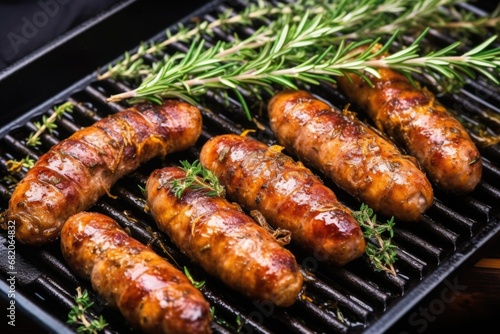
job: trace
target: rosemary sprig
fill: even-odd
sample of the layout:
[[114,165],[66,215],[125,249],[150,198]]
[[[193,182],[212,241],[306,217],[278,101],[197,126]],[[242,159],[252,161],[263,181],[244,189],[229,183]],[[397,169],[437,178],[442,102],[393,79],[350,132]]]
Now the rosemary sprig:
[[205,191],[208,196],[218,196],[225,197],[225,190],[215,175],[210,171],[206,169],[200,164],[198,160],[195,160],[192,164],[187,161],[181,161],[182,169],[187,173],[183,179],[175,179],[170,182],[171,189],[177,198],[181,198],[185,190],[189,189]]
[[159,43],[153,43],[148,48],[143,42],[134,55],[126,52],[122,60],[113,66],[109,66],[107,72],[99,75],[97,79],[116,78],[136,78],[149,76],[162,66],[163,60],[150,66],[143,63],[142,57],[147,54],[158,55],[168,46],[176,42],[189,42],[199,38],[204,33],[211,36],[215,27],[224,29],[234,25],[246,26],[250,27],[257,21],[269,20],[264,24],[269,35],[274,35],[281,30],[284,21],[289,19],[298,20],[308,11],[315,14],[326,14],[329,21],[344,32],[334,39],[357,39],[382,35],[398,30],[406,31],[410,29],[418,30],[427,27],[448,28],[473,30],[478,31],[479,27],[497,25],[497,18],[476,18],[470,14],[459,16],[458,22],[449,22],[451,17],[456,19],[458,11],[453,7],[458,3],[465,2],[464,0],[370,0],[359,1],[343,0],[332,1],[322,0],[298,0],[292,5],[285,3],[274,3],[263,1],[256,3],[247,3],[243,12],[237,13],[232,8],[225,11],[215,20],[211,22],[205,21],[198,22],[194,28],[188,29],[181,24],[174,35],[167,29],[167,39]]
[[74,105],[72,102],[68,101],[54,108],[54,113],[48,117],[44,115],[42,118],[42,123],[36,121],[34,124],[37,129],[36,133],[31,133],[26,140],[26,145],[33,147],[41,145],[41,142],[39,138],[43,132],[47,130],[51,133],[55,129],[58,127],[55,121],[61,118],[64,113],[68,113],[72,112]]
[[[362,228],[364,237],[369,241],[366,246],[366,253],[374,267],[378,271],[385,271],[395,276],[396,276],[396,271],[393,264],[397,259],[397,247],[390,242],[393,236],[393,228],[395,224],[393,217],[384,224],[380,224],[376,219],[376,215],[373,210],[363,203],[361,206],[359,211],[354,211],[353,215],[356,219]],[[389,238],[384,238],[382,234],[387,233],[389,234]],[[370,239],[375,242],[371,244]]]
[[460,42],[456,42],[443,49],[430,53],[425,56],[417,56],[418,44],[423,37],[423,34],[419,39],[407,48],[381,59],[376,59],[366,62],[365,65],[376,68],[384,67],[397,69],[406,73],[426,71],[439,74],[451,79],[463,81],[465,77],[476,78],[475,72],[479,72],[487,78],[496,84],[500,84],[499,73],[500,75],[500,48],[487,49],[496,39],[499,36],[493,36],[471,50],[461,55],[453,55],[454,50],[460,46]]
[[419,45],[428,30],[423,32],[412,45],[383,59],[376,58],[390,47],[397,35],[396,32],[385,44],[380,52],[370,52],[371,46],[366,53],[352,54],[353,50],[362,45],[368,46],[378,43],[379,39],[348,43],[341,41],[339,45],[331,45],[318,54],[318,48],[311,49],[338,31],[338,26],[330,24],[322,14],[312,16],[305,15],[300,22],[293,22],[285,25],[272,43],[266,43],[259,50],[241,49],[237,58],[233,53],[228,57],[216,57],[218,53],[230,47],[227,43],[220,42],[215,46],[204,50],[204,41],[194,44],[186,54],[177,54],[153,77],[145,81],[134,90],[112,96],[107,100],[116,102],[128,98],[135,98],[135,101],[146,99],[157,101],[167,97],[177,97],[193,103],[193,97],[204,93],[209,89],[219,89],[232,90],[239,96],[244,108],[246,104],[239,94],[238,88],[247,86],[258,85],[268,91],[276,84],[288,88],[296,88],[296,83],[317,84],[323,81],[335,82],[334,77],[353,71],[364,76],[363,70],[378,77],[377,68],[393,68],[409,76],[414,72],[423,72],[450,77],[461,80],[468,76],[474,78],[477,71],[494,82],[499,84],[500,62],[500,48],[486,49],[495,41],[496,35],[490,38],[480,45],[464,54],[457,56],[453,54],[459,42],[424,56],[418,54]]
[[485,35],[488,33],[487,29],[489,28],[500,29],[500,2],[495,9],[488,16],[478,17],[473,12],[466,10],[460,10],[452,7],[447,10],[444,18],[437,17],[433,17],[433,27],[440,29],[445,29],[449,31],[467,32],[471,32],[477,35]]
[[20,160],[13,160],[13,159],[6,161],[6,164],[9,172],[13,174],[21,171],[22,167],[23,168],[31,169],[35,164],[35,160],[33,159],[28,155],[26,157]]
[[77,333],[90,334],[96,334],[103,330],[108,324],[101,315],[99,319],[95,319],[90,321],[87,318],[85,314],[86,312],[94,303],[91,301],[87,291],[85,289],[82,293],[81,287],[77,287],[77,294],[74,298],[76,304],[71,309],[68,315],[67,323],[71,325],[77,325]]
[[148,72],[148,67],[143,64],[142,57],[148,54],[153,55],[161,54],[166,47],[177,42],[182,42],[197,38],[203,33],[211,35],[214,29],[227,27],[231,25],[249,25],[256,20],[262,19],[268,15],[281,14],[288,14],[292,12],[291,6],[277,6],[264,1],[260,1],[256,4],[252,3],[247,6],[243,12],[239,13],[235,13],[233,8],[228,9],[219,15],[218,19],[211,22],[205,21],[199,22],[194,28],[189,29],[182,24],[178,25],[175,35],[169,30],[166,31],[167,39],[159,43],[152,43],[149,47],[142,42],[136,53],[132,55],[126,51],[122,60],[113,66],[109,66],[107,71],[97,77],[101,80],[112,77],[115,78],[136,78],[140,75]]

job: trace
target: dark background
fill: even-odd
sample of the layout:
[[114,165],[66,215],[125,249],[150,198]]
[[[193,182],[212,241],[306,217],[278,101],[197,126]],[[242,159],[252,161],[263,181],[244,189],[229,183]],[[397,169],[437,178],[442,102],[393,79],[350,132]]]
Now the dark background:
[[[161,33],[197,9],[211,1],[205,0],[189,0],[182,2],[144,0],[8,0],[1,0],[0,6],[0,105],[3,110],[0,114],[0,127],[72,85],[76,82],[123,55],[125,51],[134,49],[141,43]],[[52,18],[40,3],[58,4],[58,12]],[[21,29],[27,25],[26,21],[39,25],[37,33],[32,36]],[[26,39],[28,43],[20,42],[13,34]],[[47,22],[42,21],[46,14]],[[17,53],[13,44],[19,49]],[[110,14],[114,19],[109,19]]]
[[97,1],[79,0],[3,0],[0,4],[0,69],[7,67],[25,56],[51,42],[64,33],[120,1],[116,0],[101,0]]

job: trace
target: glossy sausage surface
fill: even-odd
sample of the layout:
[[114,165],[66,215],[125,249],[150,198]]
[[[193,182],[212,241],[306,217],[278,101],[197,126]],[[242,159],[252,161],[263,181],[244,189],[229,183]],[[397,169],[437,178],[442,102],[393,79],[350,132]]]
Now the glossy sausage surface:
[[478,149],[461,123],[438,101],[433,93],[424,88],[415,87],[405,76],[398,72],[390,69],[379,69],[380,78],[370,77],[374,87],[370,86],[356,74],[349,75],[351,82],[346,78],[340,77],[338,81],[339,85],[353,103],[366,111],[378,128],[389,136],[409,153],[417,159],[432,181],[439,187],[451,193],[464,194],[473,191],[481,179],[482,171],[482,160]]
[[396,146],[357,119],[352,113],[339,111],[305,91],[290,91],[286,90],[275,95],[269,102],[268,110],[271,128],[278,138],[278,142],[303,161],[307,162],[328,176],[338,185],[360,201],[366,204],[377,212],[401,221],[417,221],[433,202],[433,189],[425,174],[420,169],[414,158],[402,154]]
[[2,215],[0,220],[4,229],[8,221],[15,221],[17,241],[27,244],[45,244],[58,238],[62,226],[68,217],[77,212],[89,209],[103,195],[108,193],[113,184],[120,178],[136,169],[141,164],[155,157],[164,156],[168,153],[185,149],[194,144],[201,133],[201,115],[198,109],[183,102],[168,100],[161,105],[145,104],[138,105],[109,116],[91,125],[76,132],[68,138],[55,145],[37,161],[35,165],[17,185],[9,202],[9,207]]
[[185,275],[156,253],[129,235],[111,218],[100,213],[80,212],[70,217],[64,225],[61,232],[61,248],[64,258],[72,269],[82,277],[91,281],[93,288],[110,306],[118,308],[123,315],[132,326],[146,333],[211,333],[211,319],[210,306],[199,290],[194,287]]
[[158,225],[186,255],[199,264],[210,274],[220,279],[229,286],[250,298],[269,301],[279,306],[288,306],[294,303],[302,288],[303,278],[293,254],[279,244],[268,231],[259,225],[251,218],[242,212],[241,208],[221,197],[207,195],[206,192],[189,189],[178,199],[171,190],[171,182],[185,178],[186,172],[178,167],[167,167],[154,171],[149,177],[146,185],[148,206]]
[[309,169],[282,153],[277,146],[270,146],[249,137],[228,134],[211,138],[203,146],[200,155],[200,161],[204,167],[212,171],[226,188],[228,196],[247,209],[260,211],[273,227],[289,230],[292,234],[291,238],[322,262],[326,260],[338,265],[343,265],[361,256],[365,250],[365,242],[360,227],[348,208],[339,202],[333,191],[324,185]]

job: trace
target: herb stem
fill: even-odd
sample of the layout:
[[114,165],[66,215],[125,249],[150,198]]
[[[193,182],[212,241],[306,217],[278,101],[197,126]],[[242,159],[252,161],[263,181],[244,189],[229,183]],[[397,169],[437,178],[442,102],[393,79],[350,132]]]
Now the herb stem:
[[[300,21],[289,20],[276,35],[270,36],[265,28],[256,32],[246,39],[235,44],[220,42],[206,50],[204,40],[193,44],[187,53],[173,55],[159,70],[155,75],[148,78],[136,89],[109,97],[109,101],[118,101],[128,98],[149,99],[155,101],[174,96],[193,103],[193,96],[204,94],[207,89],[228,89],[236,92],[240,86],[255,85],[270,88],[273,83],[288,88],[295,88],[297,83],[319,84],[321,81],[334,82],[334,77],[344,75],[349,72],[357,72],[368,80],[363,71],[378,77],[377,68],[391,68],[410,76],[414,72],[426,72],[464,81],[463,76],[475,77],[477,71],[496,83],[500,82],[498,75],[500,71],[500,48],[485,50],[494,42],[496,35],[466,53],[458,56],[453,54],[460,44],[456,43],[437,51],[430,52],[424,56],[417,54],[420,44],[429,29],[423,31],[413,44],[385,58],[378,58],[381,52],[372,52],[371,48],[379,43],[379,39],[371,39],[358,42],[347,43],[343,40],[338,44],[332,43],[328,46],[323,45],[331,38],[335,38],[341,27],[330,15],[305,13]],[[398,35],[397,31],[381,49],[386,51]],[[346,13],[337,14],[337,21],[342,21]],[[363,46],[369,51],[355,51]]]
[[[171,36],[165,40],[158,44],[154,44],[147,48],[142,48],[136,53],[129,57],[127,57],[119,63],[108,69],[105,73],[98,75],[98,80],[103,80],[111,77],[119,72],[121,68],[127,67],[127,65],[136,61],[147,54],[154,54],[160,52],[165,48],[170,45],[178,42],[185,41],[198,36],[204,31],[209,32],[213,31],[215,28],[226,25],[240,24],[270,15],[274,15],[278,14],[283,15],[291,14],[293,9],[289,6],[281,7],[276,7],[269,3],[262,1],[260,1],[257,7],[252,7],[247,11],[236,15],[228,16],[233,13],[231,9],[223,15],[224,16],[209,23],[205,21],[189,31],[180,30],[177,34]],[[144,71],[140,73],[148,73],[148,71]]]
[[42,124],[38,123],[34,123],[37,130],[34,134],[30,134],[26,142],[27,146],[36,146],[40,143],[39,138],[47,129],[50,133],[56,126],[54,122],[62,116],[64,112],[71,112],[73,107],[74,106],[72,102],[66,102],[55,108],[53,114],[47,118],[44,116]]

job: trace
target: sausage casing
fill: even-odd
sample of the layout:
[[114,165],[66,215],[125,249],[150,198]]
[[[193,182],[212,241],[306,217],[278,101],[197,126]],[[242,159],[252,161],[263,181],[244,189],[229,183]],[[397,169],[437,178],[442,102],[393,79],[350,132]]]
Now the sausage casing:
[[110,306],[118,308],[131,325],[147,333],[211,333],[211,319],[210,306],[199,290],[195,288],[184,274],[152,250],[128,235],[112,218],[99,213],[81,212],[71,216],[63,226],[61,233],[61,248],[63,256],[71,268],[81,276],[90,280],[94,289]]
[[329,177],[338,185],[359,200],[363,202],[379,213],[388,216],[392,216],[401,221],[415,221],[433,204],[433,189],[425,174],[421,170],[414,158],[403,155],[393,143],[380,136],[373,130],[351,115],[339,111],[304,91],[282,91],[274,96],[269,103],[268,110],[271,127],[278,139],[279,143],[298,156],[301,160],[306,161]]
[[53,241],[58,237],[62,226],[68,217],[77,212],[89,209],[103,195],[107,192],[118,179],[136,169],[142,163],[154,157],[163,156],[168,153],[185,149],[194,144],[201,133],[201,115],[198,109],[184,102],[169,100],[160,105],[146,104],[137,105],[109,116],[93,124],[76,132],[68,138],[55,145],[37,161],[35,165],[17,185],[9,202],[9,206],[0,219],[4,229],[8,221],[14,221],[16,226],[16,237],[19,242],[29,244],[41,244]]
[[184,178],[187,172],[177,167],[167,167],[153,172],[148,179],[146,185],[148,206],[160,230],[164,231],[181,250],[194,261],[198,263],[210,274],[218,278],[232,288],[251,298],[270,301],[279,306],[288,306],[294,303],[302,287],[303,279],[293,254],[279,244],[268,231],[259,225],[243,212],[239,206],[217,196],[210,196],[204,192],[187,189],[181,197],[177,198],[171,190],[170,182]]
[[272,227],[290,230],[293,240],[321,260],[326,260],[338,265],[342,265],[361,256],[365,250],[365,242],[360,227],[348,208],[339,202],[332,190],[327,187],[307,168],[281,152],[276,146],[269,147],[265,144],[249,137],[228,134],[214,137],[206,141],[200,153],[200,161],[203,166],[214,173],[226,189],[228,196],[247,209],[260,211]]
[[480,181],[482,173],[482,161],[479,151],[463,126],[436,98],[429,90],[416,87],[402,74],[390,69],[379,69],[380,78],[369,76],[370,80],[374,86],[369,85],[357,75],[351,73],[348,78],[339,77],[338,84],[353,103],[365,110],[379,129],[384,132],[409,153],[416,158],[431,180],[440,188],[452,193],[463,194],[473,191]]

